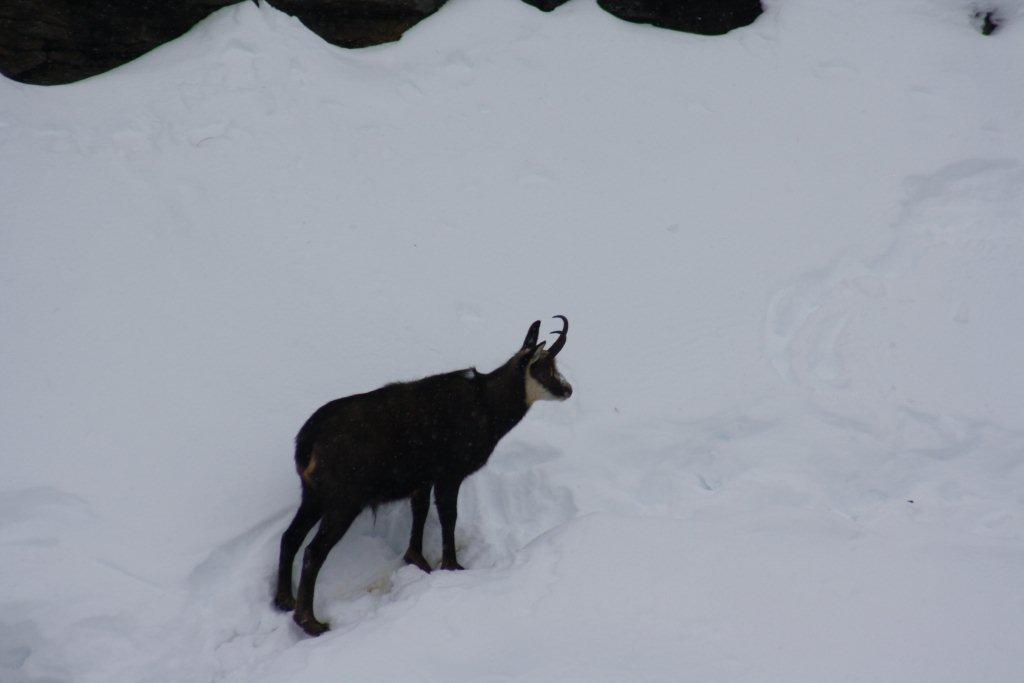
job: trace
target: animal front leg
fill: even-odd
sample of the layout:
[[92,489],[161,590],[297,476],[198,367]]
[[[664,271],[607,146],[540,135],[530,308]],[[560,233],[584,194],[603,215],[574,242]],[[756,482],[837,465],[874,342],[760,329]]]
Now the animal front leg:
[[457,516],[457,501],[461,480],[438,481],[435,486],[435,499],[442,529],[442,561],[439,568],[447,570],[461,570],[465,568],[457,562],[454,535]]
[[422,554],[422,547],[424,527],[429,509],[430,491],[429,485],[414,492],[410,499],[412,511],[412,527],[409,545],[404,557],[405,562],[416,566],[427,573],[431,573],[431,568]]

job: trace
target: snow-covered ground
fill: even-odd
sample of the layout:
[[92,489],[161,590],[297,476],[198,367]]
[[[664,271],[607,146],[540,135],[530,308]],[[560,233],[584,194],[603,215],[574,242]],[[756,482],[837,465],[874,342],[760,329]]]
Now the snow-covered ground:
[[[1024,656],[1024,8],[1002,0],[1006,25],[988,38],[973,28],[969,0],[774,0],[752,26],[712,39],[621,22],[585,0],[574,0],[548,16],[514,0],[454,0],[395,44],[351,52],[332,47],[276,9],[244,3],[217,13],[182,38],[110,73],[67,87],[37,88],[0,80],[0,676],[2,682],[409,681],[1021,681]],[[334,630],[311,640],[269,605],[277,542],[299,499],[290,443],[301,422],[326,399],[471,364],[488,371],[516,349],[530,321],[559,313],[573,324],[560,366],[576,390],[567,404],[538,404],[463,489],[457,538],[466,572],[425,574],[400,564],[410,521],[405,504],[364,515],[328,559],[318,585],[317,609]],[[432,511],[425,554],[436,563],[441,547]]]

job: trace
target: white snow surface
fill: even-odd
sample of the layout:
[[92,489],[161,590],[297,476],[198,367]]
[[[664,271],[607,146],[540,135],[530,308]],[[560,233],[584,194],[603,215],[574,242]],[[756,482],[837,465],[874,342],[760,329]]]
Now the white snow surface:
[[[1021,681],[1024,661],[1024,18],[1020,2],[1002,0],[1003,28],[984,38],[967,0],[772,0],[755,24],[714,39],[626,23],[581,0],[545,15],[516,0],[454,0],[395,44],[349,52],[326,44],[290,16],[245,2],[218,12],[180,38],[117,70],[68,86],[43,88],[0,81],[0,680],[5,682],[408,681]],[[465,571],[424,573],[401,564],[411,514],[404,503],[365,513],[327,559],[315,606],[333,630],[312,640],[269,604],[279,537],[299,501],[291,440],[304,419],[325,400],[471,364],[488,371],[516,350],[531,321],[561,313],[573,324],[559,366],[576,390],[568,403],[536,405],[463,489],[457,538]],[[432,511],[425,554],[438,561],[440,529]]]

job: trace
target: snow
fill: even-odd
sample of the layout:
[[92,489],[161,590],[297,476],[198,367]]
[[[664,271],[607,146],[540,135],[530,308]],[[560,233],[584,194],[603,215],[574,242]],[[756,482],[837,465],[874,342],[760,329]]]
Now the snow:
[[[580,0],[545,15],[517,1],[454,0],[395,44],[355,51],[334,48],[276,9],[245,3],[218,12],[184,36],[117,70],[70,86],[41,88],[0,81],[0,459],[0,680],[7,681],[597,681],[1018,681],[1024,664],[1024,63],[1024,6],[1003,0],[1004,26],[987,38],[973,27],[975,4],[958,0],[775,1],[753,25],[713,39],[625,23]],[[537,404],[463,489],[457,538],[465,571],[427,574],[401,564],[410,517],[404,504],[364,514],[330,556],[319,579],[316,609],[333,631],[311,640],[269,605],[278,540],[299,499],[290,442],[304,419],[324,401],[392,381],[471,366],[488,371],[516,350],[530,322],[561,313],[573,324],[559,366],[575,390],[567,403]],[[439,561],[439,526],[431,512],[424,554]]]

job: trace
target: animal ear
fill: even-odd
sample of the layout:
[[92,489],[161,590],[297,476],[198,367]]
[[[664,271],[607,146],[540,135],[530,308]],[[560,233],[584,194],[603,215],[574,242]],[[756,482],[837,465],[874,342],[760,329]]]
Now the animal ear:
[[537,319],[530,327],[520,350],[532,349],[536,345],[538,337],[541,322]]
[[528,354],[530,364],[531,363],[537,360],[541,355],[545,353],[546,342],[541,342],[532,352]]

